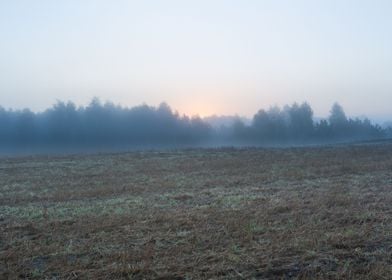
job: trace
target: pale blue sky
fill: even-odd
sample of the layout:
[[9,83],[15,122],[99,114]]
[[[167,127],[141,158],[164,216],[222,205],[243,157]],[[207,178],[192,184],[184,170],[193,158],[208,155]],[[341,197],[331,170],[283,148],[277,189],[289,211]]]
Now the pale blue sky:
[[0,0],[0,105],[7,108],[29,107],[35,110],[43,110],[58,100],[71,100],[80,105],[85,104],[94,96],[128,106],[138,105],[144,102],[155,106],[164,100],[181,113],[208,115],[213,113],[252,116],[259,108],[308,100],[318,116],[326,116],[333,101],[341,103],[349,115],[366,115],[373,118],[392,117],[392,1],[372,0],[302,0],[238,1],[220,0],[175,1],[67,0],[60,1],[46,0]]

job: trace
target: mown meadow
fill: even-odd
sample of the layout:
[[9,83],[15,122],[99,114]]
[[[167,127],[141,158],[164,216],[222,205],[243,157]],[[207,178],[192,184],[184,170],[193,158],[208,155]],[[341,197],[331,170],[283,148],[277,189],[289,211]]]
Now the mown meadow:
[[289,148],[194,149],[101,154],[60,155],[0,158],[0,279],[389,279],[392,274],[392,144],[387,142],[379,144]]

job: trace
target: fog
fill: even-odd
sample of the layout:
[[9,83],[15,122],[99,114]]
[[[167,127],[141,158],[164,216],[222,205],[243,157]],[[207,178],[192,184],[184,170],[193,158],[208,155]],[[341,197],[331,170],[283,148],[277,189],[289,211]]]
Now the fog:
[[180,115],[171,109],[168,104],[163,103],[156,107],[145,105],[136,106],[131,108],[119,106],[109,102],[103,103],[95,97],[89,105],[77,107],[73,102],[58,102],[50,108],[42,112],[35,113],[28,109],[16,110],[0,108],[0,153],[4,155],[19,155],[37,153],[68,153],[120,151],[140,149],[150,149],[202,147],[237,146],[269,146],[322,144],[349,141],[380,139],[391,136],[391,130],[390,126],[382,127],[365,118],[361,119],[347,117],[342,107],[336,102],[332,107],[328,118],[315,120],[311,106],[307,103],[286,105],[282,108],[276,106],[258,111],[250,122],[235,116],[226,116],[230,121],[228,125],[215,125],[210,124],[208,119]]

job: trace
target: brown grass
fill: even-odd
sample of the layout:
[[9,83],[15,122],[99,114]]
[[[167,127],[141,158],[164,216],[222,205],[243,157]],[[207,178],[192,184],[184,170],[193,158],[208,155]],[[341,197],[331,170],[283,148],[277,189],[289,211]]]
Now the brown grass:
[[278,149],[216,149],[161,152],[138,152],[115,154],[12,158],[0,158],[0,279],[391,279],[392,268],[392,144],[381,145]]

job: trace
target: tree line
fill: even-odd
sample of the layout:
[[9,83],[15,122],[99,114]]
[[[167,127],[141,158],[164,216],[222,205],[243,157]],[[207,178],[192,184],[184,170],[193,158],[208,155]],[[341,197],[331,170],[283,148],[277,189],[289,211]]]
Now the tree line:
[[304,144],[325,142],[323,143],[344,141],[367,140],[383,138],[388,135],[388,130],[374,124],[368,119],[348,118],[343,109],[337,102],[332,107],[328,118],[314,121],[313,111],[309,104],[305,103],[299,104],[295,103],[290,106],[287,105],[282,108],[275,106],[267,110],[262,109],[255,114],[250,126],[246,126],[243,122],[239,121],[235,122],[228,136],[239,141],[244,141],[250,143],[293,143]]
[[267,110],[260,110],[254,116],[251,124],[246,124],[239,118],[231,125],[216,129],[199,117],[182,116],[175,112],[164,102],[157,107],[145,105],[129,108],[115,105],[109,102],[102,103],[95,97],[89,105],[77,107],[73,102],[59,102],[43,112],[35,113],[28,109],[20,110],[6,110],[0,106],[0,147],[4,150],[9,149],[50,147],[57,148],[68,147],[72,148],[117,147],[155,147],[164,146],[171,147],[213,145],[249,145],[333,142],[351,140],[363,140],[387,137],[389,131],[371,123],[368,119],[348,118],[339,104],[333,104],[329,118],[315,121],[312,108],[306,103],[300,104],[295,103],[281,108],[275,106]]

